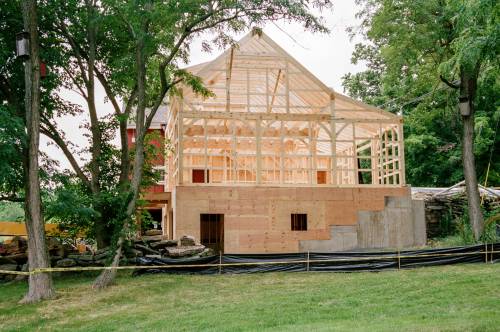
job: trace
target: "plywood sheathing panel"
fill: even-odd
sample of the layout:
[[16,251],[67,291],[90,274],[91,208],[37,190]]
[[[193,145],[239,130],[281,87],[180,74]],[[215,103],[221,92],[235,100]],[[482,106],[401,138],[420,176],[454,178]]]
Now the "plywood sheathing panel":
[[[357,226],[358,219],[362,225],[364,214],[367,224],[362,228],[358,243],[370,243],[375,246],[381,246],[388,243],[385,239],[389,236],[393,237],[402,232],[413,233],[410,228],[405,229],[405,225],[384,225],[382,221],[389,217],[400,220],[404,224],[408,218],[412,221],[411,206],[404,201],[409,195],[409,188],[329,188],[295,187],[288,188],[278,187],[212,187],[178,186],[175,193],[176,229],[176,237],[189,234],[199,238],[200,213],[217,213],[224,214],[225,226],[225,251],[233,253],[285,252],[294,252],[298,250],[300,241],[321,241],[332,240],[332,227],[336,227],[337,232]],[[308,217],[308,231],[290,231],[290,213],[306,213]],[[347,245],[353,243],[351,234],[339,232],[335,237],[344,237]],[[392,211],[387,212],[386,201],[387,196],[400,197],[401,201],[388,199],[387,204]],[[407,243],[403,240],[397,244]]]
[[[175,202],[176,206],[174,207],[175,219],[175,238],[177,239],[184,235],[193,235],[199,242],[200,236],[200,214],[209,212],[209,201],[202,199],[183,199],[177,198]],[[177,190],[176,193],[180,194],[183,190]]]

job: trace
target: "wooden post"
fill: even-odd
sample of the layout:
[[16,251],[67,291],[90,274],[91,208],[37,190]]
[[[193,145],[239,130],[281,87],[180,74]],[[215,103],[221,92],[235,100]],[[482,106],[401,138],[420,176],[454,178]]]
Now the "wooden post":
[[389,172],[389,163],[388,144],[388,132],[386,129],[384,132],[384,157],[385,155],[384,162],[385,167],[384,182],[385,184],[389,184],[390,173]]
[[378,171],[378,167],[376,154],[377,148],[377,142],[374,137],[370,140],[371,142],[371,147],[370,154],[371,156],[372,184],[378,184],[378,175],[379,175]]
[[495,252],[494,247],[494,243],[492,243],[491,246],[490,263],[493,264],[494,262],[494,257],[493,257]]
[[380,179],[379,184],[384,184],[385,180],[384,162],[383,145],[383,133],[382,126],[383,125],[379,124],[379,146],[378,151],[379,157],[380,163],[379,161],[380,175]]
[[337,170],[337,166],[336,143],[336,139],[337,131],[336,133],[335,110],[335,101],[333,93],[330,102],[330,111],[331,115],[330,124],[331,140],[330,138],[331,150],[331,184],[336,185],[338,184]]
[[352,146],[353,152],[353,166],[354,184],[357,185],[359,184],[358,157],[356,138],[355,123],[352,123],[352,130],[353,138],[352,136],[353,141]]
[[400,251],[399,248],[397,252],[398,266],[398,270],[402,269],[401,268],[401,262],[400,255]]
[[184,104],[183,100],[181,100],[180,105],[180,109],[177,117],[178,125],[178,153],[177,151],[178,157],[178,176],[179,184],[182,185],[183,183],[183,130],[183,116]]
[[172,201],[171,196],[167,202],[167,226],[168,238],[169,240],[173,240],[174,239],[173,228],[173,212],[171,215],[172,205]]
[[203,119],[204,139],[204,183],[209,183],[209,173],[207,169],[208,169],[208,157],[209,159],[208,152],[208,135],[207,130],[208,132],[207,125],[207,119],[205,118]]
[[396,132],[394,129],[394,127],[391,127],[391,145],[392,171],[392,184],[397,184],[397,173],[398,173],[396,169]]
[[285,144],[284,139],[284,121],[281,121],[280,134],[280,184],[283,184],[284,182],[285,177],[284,170],[284,155],[285,157],[284,148],[285,148],[284,145]]
[[222,251],[219,251],[219,274],[222,274]]
[[489,262],[488,261],[488,248],[486,242],[485,244],[485,263]]
[[238,182],[237,163],[237,154],[236,147],[237,149],[236,134],[236,130],[235,121],[233,118],[231,121],[230,119],[231,127],[231,131],[232,135],[231,140],[231,158],[232,156],[231,164],[231,168],[232,176],[231,176],[233,183],[234,183]]
[[313,126],[313,122],[309,120],[309,139],[310,159],[309,163],[310,181],[310,185],[317,184],[317,136],[313,131],[313,129],[316,133],[317,127],[316,122],[314,122],[315,125]]
[[256,159],[257,165],[256,173],[257,171],[256,178],[256,182],[257,184],[261,184],[261,175],[262,165],[261,146],[261,134],[262,136],[261,129],[261,122],[262,120],[260,118],[255,121],[256,131]]
[[306,271],[309,272],[310,268],[310,253],[308,250],[307,255],[307,260]]
[[227,150],[224,150],[223,153],[223,183],[227,184],[225,183],[229,182],[227,180],[227,169],[228,171],[227,165],[227,161],[228,157],[227,154]]
[[398,125],[398,149],[400,177],[400,185],[406,185],[405,174],[405,165],[404,148],[403,139],[404,141],[403,127],[402,118],[401,121]]

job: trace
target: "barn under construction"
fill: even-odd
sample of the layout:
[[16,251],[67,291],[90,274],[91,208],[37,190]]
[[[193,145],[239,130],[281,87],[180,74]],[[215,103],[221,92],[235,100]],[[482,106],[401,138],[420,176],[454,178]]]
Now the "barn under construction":
[[401,117],[355,100],[334,91],[319,80],[261,31],[255,30],[214,60],[188,68],[192,73],[202,78],[207,87],[214,92],[214,97],[202,98],[185,86],[182,95],[170,98],[168,111],[164,115],[162,132],[174,147],[165,160],[164,192],[146,195],[151,202],[162,208],[162,228],[165,236],[176,238],[186,234],[193,235],[203,243],[217,250],[233,253],[248,253],[346,250],[355,248],[406,247],[425,243],[425,228],[422,202],[411,201],[410,187],[405,184],[403,125]]

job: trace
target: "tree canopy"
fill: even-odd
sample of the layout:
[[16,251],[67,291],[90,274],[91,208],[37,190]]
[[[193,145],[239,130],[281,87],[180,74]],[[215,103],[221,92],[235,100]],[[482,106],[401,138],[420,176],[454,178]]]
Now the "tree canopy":
[[461,124],[460,114],[457,109],[458,90],[452,89],[442,80],[458,83],[461,68],[473,72],[477,69],[477,91],[473,101],[475,108],[475,127],[474,150],[479,181],[484,184],[491,156],[488,185],[500,186],[500,133],[497,129],[500,117],[499,46],[500,48],[499,2],[487,0],[462,1],[458,0],[402,1],[386,0],[357,1],[363,8],[357,15],[361,20],[361,26],[350,28],[350,33],[364,36],[364,42],[357,44],[351,61],[366,63],[367,69],[359,73],[345,75],[343,79],[344,88],[351,96],[394,112],[403,114],[405,118],[405,144],[407,180],[412,186],[450,186],[463,179]]

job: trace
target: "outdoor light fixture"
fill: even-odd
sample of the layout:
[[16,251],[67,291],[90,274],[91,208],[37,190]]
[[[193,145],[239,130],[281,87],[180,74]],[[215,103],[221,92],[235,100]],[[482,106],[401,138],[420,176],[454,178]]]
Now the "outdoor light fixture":
[[469,100],[468,97],[464,96],[460,96],[462,97],[459,97],[459,109],[462,116],[469,116],[470,114]]
[[163,131],[165,131],[167,126],[165,123],[162,123],[160,126]]
[[16,56],[20,58],[26,59],[29,58],[29,33],[25,31],[21,32],[16,34]]

